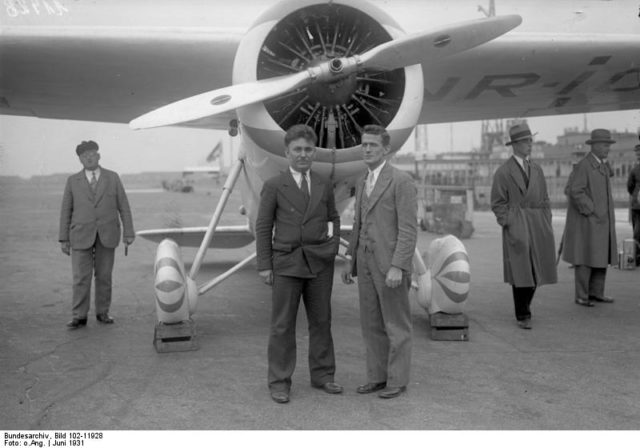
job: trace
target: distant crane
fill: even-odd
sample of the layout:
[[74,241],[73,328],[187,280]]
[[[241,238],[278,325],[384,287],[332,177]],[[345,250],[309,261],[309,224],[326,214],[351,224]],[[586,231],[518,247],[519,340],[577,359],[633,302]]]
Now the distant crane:
[[495,146],[504,144],[505,127],[503,120],[483,120],[481,123],[481,137],[480,158],[489,158],[491,155]]
[[489,5],[489,7],[488,12],[483,6],[479,5],[478,6],[478,11],[482,12],[487,17],[494,17],[496,14],[495,6],[495,2],[494,0],[490,0]]

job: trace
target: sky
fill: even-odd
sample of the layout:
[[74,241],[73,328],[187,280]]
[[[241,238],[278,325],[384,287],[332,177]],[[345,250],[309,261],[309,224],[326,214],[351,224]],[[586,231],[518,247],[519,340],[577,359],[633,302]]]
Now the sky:
[[[101,165],[121,173],[133,173],[163,171],[181,171],[185,166],[204,165],[208,154],[219,141],[223,142],[224,151],[223,166],[230,166],[231,154],[239,145],[239,139],[230,137],[226,132],[180,128],[175,127],[133,131],[127,125],[61,120],[54,120],[4,116],[0,115],[0,174],[28,178],[32,176],[74,172],[82,168],[75,152],[75,147],[83,140],[95,140],[100,145]],[[585,122],[588,130],[599,127],[619,131],[637,132],[640,127],[640,110],[626,112],[614,112],[557,116],[527,119],[533,132],[538,132],[536,139],[554,143],[557,136],[563,133],[565,128],[576,127],[583,130]],[[431,125],[427,126],[429,154],[452,151],[467,151],[479,147],[481,139],[481,122],[464,122],[460,123]],[[414,139],[410,138],[400,152],[408,153],[414,150]]]

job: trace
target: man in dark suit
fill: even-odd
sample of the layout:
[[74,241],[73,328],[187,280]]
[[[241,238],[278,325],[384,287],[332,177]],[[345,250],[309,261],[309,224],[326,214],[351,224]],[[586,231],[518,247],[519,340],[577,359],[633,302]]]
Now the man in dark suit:
[[75,148],[84,169],[68,178],[64,192],[61,209],[59,235],[62,252],[71,256],[73,279],[72,320],[66,326],[72,330],[85,326],[90,306],[90,297],[92,276],[95,271],[95,308],[97,321],[108,325],[114,322],[109,314],[112,292],[112,273],[114,262],[115,249],[119,244],[121,233],[120,220],[124,229],[123,242],[127,246],[133,243],[135,236],[131,212],[126,194],[118,174],[99,166],[100,155],[98,145],[93,141],[84,141]]
[[636,257],[635,262],[636,266],[640,266],[640,143],[633,148],[638,162],[629,173],[627,183],[627,189],[630,196],[630,215],[633,232],[633,237],[635,241],[636,249]]
[[342,281],[347,284],[353,283],[353,277],[358,276],[361,327],[366,349],[367,383],[356,388],[358,393],[365,394],[379,391],[380,398],[395,398],[406,390],[410,374],[412,329],[410,305],[408,295],[411,280],[412,262],[417,240],[417,194],[415,184],[410,176],[387,163],[385,159],[390,150],[390,136],[382,126],[368,125],[363,128],[362,139],[363,158],[368,167],[367,174],[356,182],[355,219],[347,254],[352,256],[349,265],[342,273]]
[[266,181],[262,189],[256,225],[257,268],[265,283],[272,285],[272,310],[270,334],[268,346],[268,384],[272,399],[278,403],[287,403],[296,361],[296,319],[301,296],[304,303],[309,327],[309,367],[312,386],[331,394],[340,394],[344,389],[334,382],[335,364],[333,341],[331,333],[331,298],[334,270],[334,260],[339,247],[340,216],[336,209],[332,183],[310,170],[315,153],[317,139],[313,129],[305,125],[295,125],[285,134],[285,154],[289,162],[289,169]]
[[533,137],[527,123],[513,125],[509,130],[510,141],[505,144],[513,147],[513,156],[497,169],[493,179],[491,194],[491,206],[498,223],[502,228],[503,264],[504,281],[511,284],[516,321],[520,328],[528,330],[532,328],[531,304],[537,287],[557,282],[555,247],[552,225],[552,216],[545,178],[542,168],[530,159],[532,149]]
[[575,266],[575,304],[587,307],[593,307],[595,302],[610,303],[614,300],[604,295],[607,265],[617,262],[617,245],[615,227],[614,203],[610,179],[612,172],[607,160],[610,147],[616,141],[611,138],[610,130],[596,129],[591,132],[591,137],[585,143],[591,146],[591,150],[575,167],[571,175],[568,187],[569,199],[563,247],[563,259]]

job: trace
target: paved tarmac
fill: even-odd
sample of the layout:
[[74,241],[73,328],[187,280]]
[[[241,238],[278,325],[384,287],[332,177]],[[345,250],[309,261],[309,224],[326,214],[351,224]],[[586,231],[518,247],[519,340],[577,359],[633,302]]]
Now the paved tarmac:
[[[606,292],[617,301],[587,309],[573,304],[573,272],[566,263],[559,263],[559,284],[539,288],[533,303],[533,331],[520,330],[515,324],[510,286],[503,283],[500,231],[491,212],[476,212],[473,238],[463,241],[470,256],[472,281],[466,312],[470,320],[469,342],[431,341],[427,313],[413,303],[414,332],[412,378],[407,393],[392,401],[357,394],[354,389],[365,380],[364,353],[360,331],[356,287],[343,285],[336,274],[333,297],[333,329],[337,361],[336,381],[345,386],[345,394],[333,397],[310,387],[306,358],[308,342],[304,312],[300,312],[298,324],[298,361],[289,405],[278,405],[269,398],[266,382],[266,345],[269,326],[270,289],[260,282],[253,263],[200,299],[196,320],[200,347],[198,351],[158,354],[152,344],[156,316],[152,291],[155,245],[139,239],[124,258],[123,248],[118,249],[114,276],[113,325],[99,325],[91,315],[87,328],[69,332],[64,327],[70,316],[70,260],[60,252],[57,242],[57,217],[62,185],[54,188],[3,188],[0,199],[3,211],[0,239],[0,299],[3,307],[0,317],[0,428],[14,430],[90,429],[97,430],[273,430],[363,430],[386,429],[438,430],[554,430],[637,430],[640,426],[640,269],[625,271],[609,269]],[[153,192],[131,192],[130,196],[137,229],[165,226],[168,220],[186,225],[201,224],[206,215],[196,203],[214,204],[213,197]],[[247,256],[253,249],[209,252],[199,283]],[[617,227],[620,240],[632,235],[624,210],[619,210]],[[556,239],[563,233],[564,211],[553,212]],[[424,250],[437,235],[420,232],[419,244]],[[196,250],[185,250],[184,258],[191,261]]]

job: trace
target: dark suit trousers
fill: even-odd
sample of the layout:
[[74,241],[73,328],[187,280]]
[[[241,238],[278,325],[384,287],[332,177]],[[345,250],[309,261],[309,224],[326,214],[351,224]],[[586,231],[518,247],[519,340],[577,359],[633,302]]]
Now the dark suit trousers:
[[531,318],[530,306],[536,290],[536,287],[516,287],[512,285],[514,305],[516,318],[519,322],[520,321]]
[[98,236],[93,246],[84,250],[73,249],[71,253],[73,285],[72,314],[74,318],[86,318],[90,308],[90,301],[92,274],[95,274],[95,308],[96,314],[108,313],[111,304],[112,288],[112,272],[114,264],[115,248],[107,248],[102,245]]
[[631,219],[633,231],[633,237],[635,241],[636,245],[636,265],[640,267],[640,209],[631,209]]
[[373,254],[360,247],[357,254],[357,272],[362,332],[366,350],[367,382],[387,382],[389,387],[408,386],[410,373],[412,342],[412,327],[410,306],[408,295],[410,284],[410,277],[406,276],[397,288],[388,288],[385,283],[386,273],[381,272]]
[[308,324],[309,340],[308,356],[311,384],[317,386],[334,381],[335,365],[334,347],[331,332],[331,298],[334,270],[334,265],[332,263],[314,278],[303,278],[283,276],[275,274],[272,292],[272,309],[271,326],[268,347],[268,383],[271,391],[290,391],[291,379],[296,363],[296,326],[297,314],[301,296],[305,306]]
[[575,265],[575,290],[576,298],[587,299],[590,297],[604,297],[604,292],[606,276],[606,268],[597,268],[584,265]]

